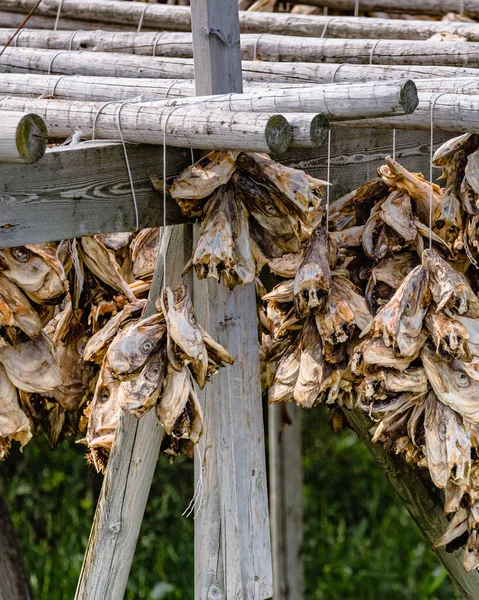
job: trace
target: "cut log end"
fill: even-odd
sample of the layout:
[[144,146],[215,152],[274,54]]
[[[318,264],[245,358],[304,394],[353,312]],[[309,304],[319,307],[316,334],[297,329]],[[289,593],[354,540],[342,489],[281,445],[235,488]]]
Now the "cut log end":
[[405,114],[412,114],[419,104],[419,100],[417,88],[413,80],[406,80],[401,90],[401,104],[405,110]]
[[46,125],[41,117],[36,114],[6,110],[8,111],[0,111],[0,120],[2,125],[0,132],[0,162],[9,163],[34,163],[41,159],[45,153],[47,146],[48,138],[48,134]]
[[316,147],[320,147],[325,141],[328,135],[330,127],[330,123],[328,118],[324,113],[320,113],[315,115],[311,122],[310,133],[310,137],[312,145]]
[[292,137],[291,126],[285,117],[281,115],[273,115],[268,120],[266,127],[265,134],[266,142],[271,152],[278,155],[283,154],[288,148],[291,142]]

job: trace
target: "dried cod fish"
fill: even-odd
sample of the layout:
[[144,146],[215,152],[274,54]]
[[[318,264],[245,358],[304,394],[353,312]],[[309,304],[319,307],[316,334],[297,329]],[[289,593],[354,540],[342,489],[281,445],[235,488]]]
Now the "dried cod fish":
[[304,258],[296,275],[294,281],[294,297],[295,307],[299,315],[304,315],[312,308],[317,307],[319,311],[326,305],[327,299],[331,285],[331,275],[329,263],[330,255],[329,239],[326,229],[320,226],[313,231],[309,245],[305,253]]
[[31,305],[28,299],[18,286],[9,279],[0,271],[0,327],[16,327],[22,331],[30,337],[34,337],[40,334],[42,327],[42,322],[38,314]]
[[150,356],[154,353],[166,336],[166,325],[163,316],[158,313],[130,324],[117,334],[110,345],[106,354],[105,359],[113,375],[124,378],[141,370]]
[[448,356],[462,360],[472,360],[471,350],[468,343],[469,335],[465,326],[457,320],[452,318],[443,312],[438,312],[430,311],[426,316],[425,321],[425,325],[430,334],[432,340],[436,347],[437,354],[447,358]]
[[47,244],[34,245],[0,249],[0,268],[8,279],[20,287],[31,300],[38,304],[55,304],[61,302],[67,291],[67,284],[63,267],[56,256],[56,245]]
[[148,360],[140,373],[132,379],[121,382],[118,391],[118,400],[121,408],[126,412],[130,412],[139,418],[142,416],[155,405],[160,395],[164,376],[166,375],[167,363],[166,349],[164,348],[158,352],[153,354]]
[[[296,403],[300,406],[307,409],[312,408],[315,402],[322,391],[323,382],[329,375],[333,368],[326,363],[323,357],[321,339],[313,315],[309,315],[304,326],[301,334],[299,366],[297,380],[295,384],[293,396]],[[276,382],[280,381],[275,376]]]
[[135,302],[136,298],[129,286],[121,274],[118,264],[115,259],[114,253],[103,245],[96,236],[91,237],[85,237],[81,238],[81,243],[82,257],[88,269],[104,283],[123,294],[130,302]]
[[0,364],[0,460],[4,459],[8,453],[12,441],[19,441],[21,449],[28,443],[32,436],[29,420],[20,407],[18,399],[18,393],[16,388],[10,381],[4,368]]
[[14,346],[6,344],[0,347],[0,361],[3,365],[9,378],[16,387],[23,391],[51,396],[53,390],[62,384],[62,380],[55,353],[55,349],[49,337],[43,333],[34,338],[20,341]]
[[217,188],[228,183],[236,168],[237,152],[229,151],[212,151],[197,162],[183,171],[175,180],[169,190],[170,194],[178,203],[184,215],[195,217],[201,216],[204,204],[198,201],[206,198],[213,194]]
[[417,255],[411,252],[405,252],[382,260],[371,271],[370,277],[365,292],[365,297],[370,307],[375,311],[390,300],[405,278],[418,264],[418,259]]
[[290,346],[286,351],[279,362],[274,375],[273,383],[270,389],[268,398],[270,403],[288,402],[293,400],[296,383],[298,379],[301,357],[301,348],[299,342]]
[[246,211],[242,203],[236,199],[233,187],[229,185],[218,188],[207,202],[200,236],[192,258],[185,269],[185,272],[193,266],[199,279],[214,277],[219,280],[222,275],[227,286],[231,289],[237,284],[244,285],[254,281],[256,270],[249,242],[249,229]]
[[428,308],[430,299],[428,281],[428,272],[421,266],[417,266],[405,279],[392,298],[376,315],[369,326],[362,332],[360,338],[370,333],[374,336],[381,336],[386,346],[392,346],[401,356],[410,357],[417,354],[422,344],[421,335],[424,318]]
[[144,279],[153,275],[155,268],[157,259],[159,252],[161,240],[161,229],[158,227],[141,230],[131,244],[131,257],[133,264],[133,274],[136,279]]

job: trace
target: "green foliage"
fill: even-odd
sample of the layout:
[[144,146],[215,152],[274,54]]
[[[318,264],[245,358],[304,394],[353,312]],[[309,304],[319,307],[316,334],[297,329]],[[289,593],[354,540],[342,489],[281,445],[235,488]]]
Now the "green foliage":
[[[327,423],[325,411],[321,409],[304,414],[305,522],[305,540],[306,600],[380,600],[454,600],[460,597],[454,590],[444,571],[363,446],[351,431],[333,435]],[[25,447],[23,455],[15,451],[0,470],[12,515],[31,576],[36,600],[72,600],[102,480],[84,463],[84,449],[68,441],[51,453],[45,439],[38,437]],[[193,600],[193,583],[186,587],[184,581],[193,582],[193,521],[181,516],[193,494],[191,462],[180,458],[172,465],[163,457],[158,464],[143,524],[125,600]]]

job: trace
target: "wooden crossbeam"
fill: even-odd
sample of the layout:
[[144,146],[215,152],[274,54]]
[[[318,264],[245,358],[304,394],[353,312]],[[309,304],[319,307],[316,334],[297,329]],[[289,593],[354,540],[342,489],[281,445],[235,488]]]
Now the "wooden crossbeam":
[[[0,247],[9,247],[110,232],[132,231],[136,229],[134,204],[122,145],[117,143],[93,143],[76,146],[65,146],[48,150],[41,161],[32,165],[0,164]],[[154,189],[151,178],[162,183],[162,148],[157,146],[140,146],[128,145],[127,150],[135,188],[139,219],[139,229],[163,225],[163,196]],[[188,150],[168,148],[167,161],[167,178],[171,178],[183,170],[192,160]],[[174,200],[169,200],[167,208],[167,225],[185,222]]]

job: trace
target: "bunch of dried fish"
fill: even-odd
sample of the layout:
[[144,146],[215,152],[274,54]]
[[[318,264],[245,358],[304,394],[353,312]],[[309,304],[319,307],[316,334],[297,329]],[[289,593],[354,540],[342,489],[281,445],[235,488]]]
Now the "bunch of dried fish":
[[479,136],[466,134],[443,145],[434,156],[435,165],[443,167],[444,188],[432,184],[388,157],[378,172],[378,177],[330,205],[328,228],[321,223],[322,209],[310,213],[309,225],[316,225],[299,249],[268,261],[269,270],[282,280],[268,293],[263,294],[259,317],[262,329],[263,383],[271,402],[293,401],[307,409],[321,402],[355,405],[367,412],[374,421],[373,440],[428,470],[435,485],[445,491],[445,513],[452,516],[451,525],[437,545],[465,543],[464,566],[467,571],[479,567],[478,512],[478,496],[479,384],[479,299],[476,294],[479,245],[477,229],[479,209]]
[[301,171],[283,166],[264,155],[255,153],[221,152],[212,152],[184,171],[171,186],[170,193],[176,200],[185,216],[202,218],[200,236],[192,257],[184,271],[194,268],[199,279],[207,277],[223,278],[229,288],[254,282],[255,277],[270,260],[281,257],[286,253],[297,253],[311,232],[310,211],[319,207],[320,198],[325,182],[313,178]]
[[143,303],[130,304],[90,339],[85,349],[85,358],[100,365],[100,372],[89,411],[89,420],[84,442],[91,452],[92,461],[99,470],[103,468],[112,445],[115,430],[122,410],[140,418],[155,406],[158,418],[166,434],[162,447],[165,453],[175,456],[180,451],[192,456],[192,445],[198,443],[203,427],[203,414],[195,389],[194,381],[202,389],[214,373],[226,363],[231,365],[233,360],[227,351],[210,337],[199,325],[186,286],[180,285],[173,289],[165,287],[157,304],[157,313],[147,318],[142,316]]

